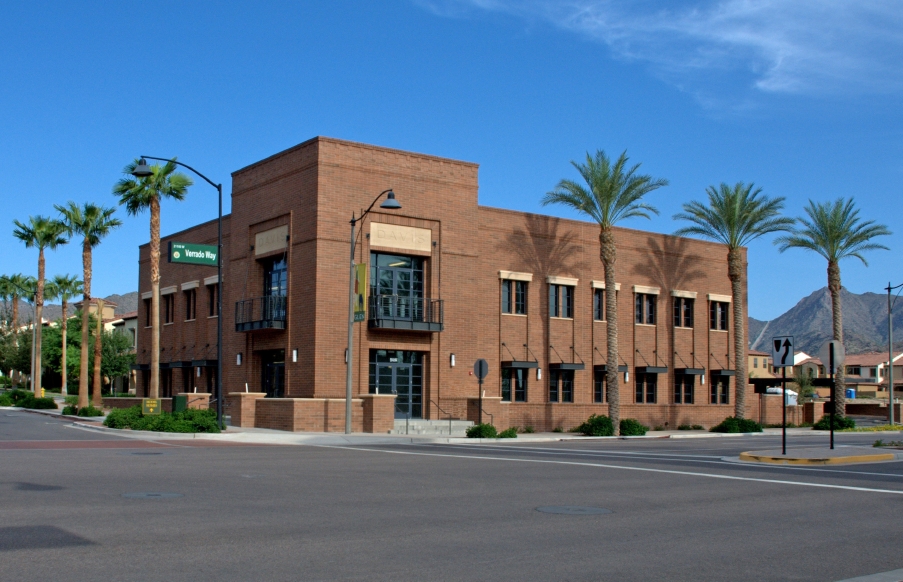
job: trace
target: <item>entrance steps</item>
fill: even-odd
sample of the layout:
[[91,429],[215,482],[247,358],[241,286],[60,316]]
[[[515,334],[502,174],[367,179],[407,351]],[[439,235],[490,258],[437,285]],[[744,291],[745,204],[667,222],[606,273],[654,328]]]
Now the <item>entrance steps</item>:
[[406,420],[404,419],[395,419],[394,424],[394,428],[388,434],[403,435],[432,435],[443,436],[464,437],[466,430],[474,424],[472,421],[460,420],[437,420],[415,419]]

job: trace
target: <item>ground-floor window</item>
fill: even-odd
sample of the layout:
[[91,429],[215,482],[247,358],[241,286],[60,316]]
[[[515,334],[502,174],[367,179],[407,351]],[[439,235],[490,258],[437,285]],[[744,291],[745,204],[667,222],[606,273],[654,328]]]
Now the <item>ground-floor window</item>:
[[636,389],[635,396],[635,403],[656,403],[657,381],[657,374],[645,373],[636,373],[635,378]]
[[594,380],[593,403],[604,403],[609,401],[607,381],[607,373],[597,369],[594,373]]
[[206,385],[206,389],[207,393],[211,394],[213,398],[217,398],[216,389],[217,368],[212,366],[205,367]]
[[173,378],[173,371],[170,367],[165,369],[160,369],[159,374],[159,390],[161,398],[172,398]]
[[502,400],[510,402],[513,398],[515,402],[526,402],[527,398],[527,385],[528,369],[523,369],[503,368],[501,372],[502,382]]
[[574,370],[551,370],[549,374],[549,402],[573,402],[574,376]]
[[729,377],[723,376],[712,376],[710,383],[710,400],[711,404],[729,404]]
[[694,396],[695,376],[688,374],[675,374],[674,379],[674,404],[692,404],[694,401]]

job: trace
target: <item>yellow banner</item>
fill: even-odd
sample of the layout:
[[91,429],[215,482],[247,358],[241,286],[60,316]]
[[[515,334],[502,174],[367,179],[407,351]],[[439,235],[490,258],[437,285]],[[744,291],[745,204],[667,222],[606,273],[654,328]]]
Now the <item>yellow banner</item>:
[[354,293],[354,321],[358,322],[366,320],[366,315],[368,296],[368,266],[365,264],[357,264],[355,268]]

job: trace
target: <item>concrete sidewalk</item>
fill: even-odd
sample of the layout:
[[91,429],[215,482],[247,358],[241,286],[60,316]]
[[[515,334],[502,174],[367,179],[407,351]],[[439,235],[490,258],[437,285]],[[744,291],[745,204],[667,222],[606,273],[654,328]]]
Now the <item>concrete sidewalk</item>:
[[781,449],[744,452],[739,455],[740,461],[775,464],[798,465],[832,465],[862,463],[872,463],[899,460],[903,460],[903,451],[895,449],[877,447],[843,446],[835,445],[834,450],[827,447],[816,447],[796,448],[788,450],[787,454],[783,455]]

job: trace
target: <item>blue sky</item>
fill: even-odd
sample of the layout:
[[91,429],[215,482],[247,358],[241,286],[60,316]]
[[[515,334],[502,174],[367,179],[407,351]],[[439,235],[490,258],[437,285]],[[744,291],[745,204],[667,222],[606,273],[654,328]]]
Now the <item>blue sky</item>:
[[[110,190],[125,163],[137,155],[177,156],[231,189],[230,172],[319,134],[480,163],[481,204],[574,217],[562,208],[540,208],[537,201],[561,179],[577,177],[569,163],[601,148],[615,156],[623,150],[648,173],[671,183],[648,198],[662,213],[651,221],[631,220],[625,226],[669,233],[679,226],[670,219],[683,202],[703,197],[707,185],[754,181],[767,195],[787,197],[787,214],[799,215],[807,201],[854,195],[864,217],[885,223],[895,234],[882,241],[893,250],[870,253],[868,269],[853,259],[842,264],[844,285],[853,292],[881,291],[888,281],[903,282],[900,264],[903,167],[903,5],[895,2],[798,0],[663,2],[648,0],[384,0],[380,2],[324,1],[202,4],[198,2],[33,2],[5,5],[0,31],[0,195],[7,234],[0,233],[0,273],[35,272],[36,253],[12,238],[12,219],[53,212],[53,204],[74,200],[116,204]],[[820,257],[797,250],[780,254],[768,239],[750,246],[750,315],[770,320],[826,283],[826,264]],[[94,295],[126,292],[137,289],[137,246],[148,239],[148,216],[126,217],[124,226],[96,250]],[[163,204],[162,230],[165,235],[216,216],[215,190],[199,181],[185,202]],[[48,274],[82,272],[78,244],[48,256]]]

